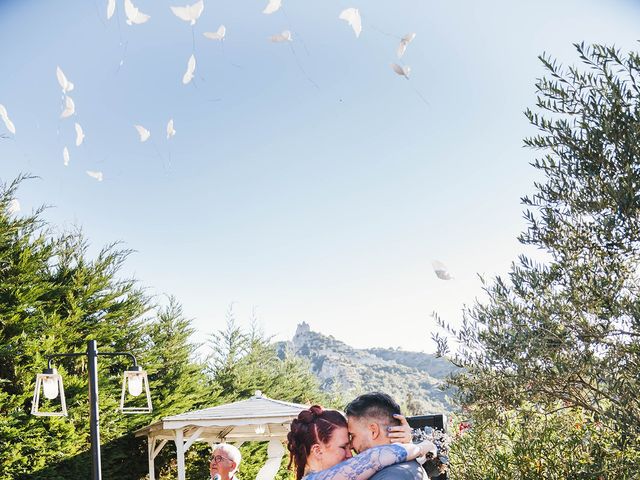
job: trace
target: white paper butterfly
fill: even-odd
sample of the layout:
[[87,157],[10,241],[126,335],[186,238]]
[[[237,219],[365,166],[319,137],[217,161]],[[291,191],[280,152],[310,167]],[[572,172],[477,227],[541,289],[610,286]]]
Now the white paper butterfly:
[[58,65],[56,69],[56,74],[58,82],[60,85],[64,94],[73,90],[74,88],[74,84],[68,80],[64,73]]
[[76,123],[75,122],[76,139],[75,146],[79,146],[83,143],[85,136],[83,132],[83,130],[80,124]]
[[151,17],[139,11],[139,9],[134,6],[131,0],[124,0],[125,14],[127,18],[126,22],[128,25],[141,24],[147,22]]
[[454,277],[448,270],[446,266],[441,262],[437,260],[433,260],[432,265],[435,273],[438,278],[442,280],[452,280]]
[[285,30],[279,34],[274,35],[270,37],[271,42],[277,43],[289,41],[292,41],[292,36],[290,31],[289,30]]
[[103,173],[100,171],[93,171],[87,170],[86,173],[91,177],[95,179],[99,182],[102,182],[103,180]]
[[265,8],[262,13],[265,14],[271,14],[275,12],[281,8],[282,4],[282,0],[269,0],[268,4]]
[[176,130],[174,128],[174,123],[173,119],[170,119],[167,125],[166,132],[167,130],[167,139],[169,139],[175,135],[176,134]]
[[214,40],[223,40],[226,34],[226,28],[224,25],[220,25],[220,26],[216,32],[204,32],[203,34],[206,38]]
[[20,202],[16,199],[12,199],[9,203],[8,208],[7,206],[8,211],[10,214],[14,214],[18,213],[21,209]]
[[344,10],[340,13],[339,18],[348,22],[348,23],[352,28],[356,36],[358,38],[362,30],[362,26],[360,14],[358,8],[349,8]]
[[3,121],[8,131],[15,135],[16,129],[15,131],[15,127],[13,123],[10,119],[8,115],[7,111],[4,105],[0,104],[0,117]]
[[401,66],[397,64],[393,63],[390,65],[396,74],[403,76],[407,79],[409,79],[409,76],[411,69],[409,66]]
[[63,162],[64,166],[68,166],[70,161],[70,157],[69,152],[67,147],[65,146],[63,150]]
[[107,7],[107,19],[111,19],[115,11],[116,5],[116,1],[114,0],[108,0]]
[[140,125],[134,125],[134,126],[138,133],[140,138],[140,141],[143,142],[147,141],[150,137],[150,131]]
[[62,113],[61,114],[60,118],[67,118],[71,116],[75,113],[75,106],[74,102],[72,98],[68,96],[65,96],[65,107]]
[[201,15],[204,9],[204,2],[205,1],[201,0],[192,5],[188,5],[183,7],[176,7],[172,6],[170,7],[173,13],[179,18],[190,23],[192,26],[195,25],[196,21]]
[[194,74],[196,66],[196,60],[193,54],[192,54],[188,60],[187,69],[182,79],[182,83],[185,84],[189,84],[194,77]]
[[408,44],[412,42],[416,35],[415,33],[410,33],[401,38],[400,43],[397,50],[397,54],[398,58],[401,58],[404,54],[406,50]]

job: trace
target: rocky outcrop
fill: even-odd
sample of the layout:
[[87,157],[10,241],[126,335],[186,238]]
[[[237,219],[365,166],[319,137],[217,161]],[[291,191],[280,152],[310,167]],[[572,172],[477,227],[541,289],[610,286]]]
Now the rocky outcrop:
[[443,391],[441,387],[446,376],[456,368],[447,361],[430,354],[403,351],[398,349],[355,349],[336,339],[311,330],[308,324],[300,323],[291,342],[281,342],[278,346],[280,355],[294,355],[308,360],[313,373],[317,376],[323,390],[339,394],[347,400],[361,393],[372,391],[383,391],[393,396],[405,409],[407,414],[452,412],[457,408],[452,400],[450,391]]

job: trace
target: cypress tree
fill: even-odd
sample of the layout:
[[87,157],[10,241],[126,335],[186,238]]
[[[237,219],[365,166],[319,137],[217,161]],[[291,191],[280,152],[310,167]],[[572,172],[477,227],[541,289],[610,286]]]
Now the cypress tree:
[[194,348],[189,341],[191,329],[174,300],[155,317],[153,302],[135,280],[120,277],[119,272],[130,252],[114,244],[104,247],[94,259],[88,257],[88,243],[80,231],[54,235],[42,217],[42,208],[30,214],[18,215],[10,213],[8,206],[24,176],[0,188],[0,479],[87,479],[90,472],[87,367],[85,357],[56,359],[54,363],[63,377],[69,417],[35,417],[30,414],[35,375],[47,366],[46,356],[54,353],[85,352],[87,340],[96,340],[100,351],[128,351],[136,355],[140,364],[149,370],[154,410],[153,415],[124,415],[118,412],[122,371],[131,365],[127,357],[99,357],[99,399],[103,470],[105,475],[125,479],[143,478],[147,467],[145,442],[132,437],[131,432],[157,418],[201,405],[212,398],[202,365],[192,359]]

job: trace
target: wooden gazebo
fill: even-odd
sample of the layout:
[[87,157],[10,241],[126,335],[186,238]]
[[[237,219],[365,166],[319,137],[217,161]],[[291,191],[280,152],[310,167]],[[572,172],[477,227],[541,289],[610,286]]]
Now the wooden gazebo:
[[194,442],[206,442],[212,445],[224,442],[239,445],[248,441],[269,441],[267,462],[258,473],[258,480],[272,480],[276,474],[285,450],[283,446],[292,420],[304,409],[310,406],[275,400],[264,396],[260,391],[256,391],[254,396],[249,399],[205,409],[188,412],[164,418],[148,426],[134,432],[137,437],[146,436],[148,440],[149,480],[155,480],[155,458],[168,441],[176,442],[178,480],[185,480],[185,453]]

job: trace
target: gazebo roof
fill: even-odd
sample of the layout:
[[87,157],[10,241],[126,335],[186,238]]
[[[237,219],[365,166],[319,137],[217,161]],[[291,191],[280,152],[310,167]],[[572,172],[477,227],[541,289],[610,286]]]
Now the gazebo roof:
[[276,400],[263,396],[259,390],[250,399],[166,417],[148,426],[134,432],[136,436],[148,436],[160,439],[174,439],[176,429],[182,429],[188,437],[191,432],[197,433],[197,441],[267,441],[273,438],[284,438],[288,432],[291,421],[296,418],[300,411],[310,406]]

